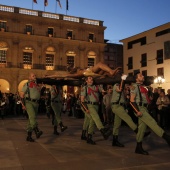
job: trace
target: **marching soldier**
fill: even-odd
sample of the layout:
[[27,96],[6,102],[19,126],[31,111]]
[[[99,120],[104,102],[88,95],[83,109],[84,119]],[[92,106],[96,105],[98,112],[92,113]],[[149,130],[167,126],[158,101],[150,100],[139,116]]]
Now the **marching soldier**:
[[139,154],[148,155],[149,153],[143,149],[142,144],[143,139],[145,131],[147,127],[147,126],[155,132],[158,136],[163,138],[168,144],[170,147],[170,136],[166,134],[164,130],[160,127],[159,127],[157,123],[152,117],[149,113],[147,107],[150,102],[150,100],[148,96],[148,91],[146,87],[143,83],[144,81],[144,76],[141,74],[143,73],[138,72],[135,76],[136,83],[133,84],[131,88],[130,103],[133,108],[134,111],[136,116],[138,117],[138,129],[137,138],[136,136],[137,143],[135,151],[135,153]]
[[88,130],[87,143],[94,145],[96,144],[92,139],[92,135],[94,132],[95,124],[100,131],[104,138],[104,139],[108,139],[108,138],[111,134],[112,133],[109,129],[105,128],[104,127],[102,123],[98,114],[99,102],[99,92],[102,92],[102,88],[99,86],[93,85],[93,77],[90,76],[86,77],[86,85],[82,87],[81,92],[81,105],[83,108],[85,112],[89,119],[89,125]]
[[[113,91],[111,101],[111,105],[112,111],[115,115],[113,126],[113,135],[112,146],[123,147],[125,146],[119,142],[118,137],[119,133],[119,129],[121,125],[122,120],[127,123],[127,124],[136,134],[138,131],[137,125],[133,122],[133,120],[132,119],[127,112],[125,108],[126,103],[125,99],[124,88],[124,80],[126,79],[126,75],[122,76],[122,82],[120,84],[116,83],[113,87]],[[144,136],[146,137],[147,136],[151,133],[150,132],[146,132]]]
[[40,94],[41,87],[36,83],[36,75],[34,73],[30,73],[29,77],[29,81],[24,85],[20,94],[21,100],[22,108],[26,110],[28,114],[28,119],[27,132],[28,136],[27,136],[26,140],[30,142],[34,142],[34,139],[32,137],[32,132],[34,131],[36,135],[37,139],[38,138],[43,134],[43,132],[39,130],[37,120],[37,116],[39,104]]
[[54,123],[53,121],[54,127],[54,132],[52,132],[56,135],[60,135],[59,134],[57,130],[57,126],[59,125],[61,129],[61,132],[65,131],[67,128],[67,126],[64,126],[61,120],[62,104],[62,96],[61,87],[60,89],[59,85],[57,89],[56,85],[52,85],[51,90],[50,88],[51,98],[51,106],[54,112]]

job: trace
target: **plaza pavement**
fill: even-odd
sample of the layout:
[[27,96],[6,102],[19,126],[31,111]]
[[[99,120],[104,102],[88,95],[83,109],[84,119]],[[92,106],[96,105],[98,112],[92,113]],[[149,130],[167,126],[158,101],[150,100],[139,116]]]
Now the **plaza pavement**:
[[163,139],[158,137],[152,132],[143,142],[143,147],[149,152],[148,156],[136,154],[134,152],[136,144],[135,139],[135,134],[126,126],[121,126],[119,139],[125,146],[124,148],[112,147],[111,144],[112,136],[107,140],[103,139],[97,128],[93,137],[97,144],[93,145],[88,144],[80,139],[83,121],[84,120],[70,117],[63,113],[62,118],[64,124],[68,126],[67,130],[58,136],[53,135],[53,128],[51,123],[51,119],[49,119],[44,115],[39,115],[38,118],[39,125],[44,134],[33,143],[26,141],[26,133],[25,129],[27,120],[22,117],[7,117],[3,120],[0,120],[0,170],[170,170],[170,149]]

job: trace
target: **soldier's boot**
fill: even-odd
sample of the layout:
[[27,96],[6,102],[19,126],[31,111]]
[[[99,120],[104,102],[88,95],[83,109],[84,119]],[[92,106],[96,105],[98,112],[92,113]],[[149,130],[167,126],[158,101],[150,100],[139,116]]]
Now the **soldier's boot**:
[[[151,132],[149,131],[147,132],[146,133],[145,131],[144,138],[151,134]],[[138,132],[138,128],[133,131],[137,134]]]
[[63,123],[61,122],[59,123],[61,130],[61,132],[64,132],[68,127],[63,125]]
[[87,139],[87,143],[89,144],[96,145],[96,144],[92,139],[92,135],[90,134],[88,134]]
[[27,133],[28,135],[26,139],[26,141],[33,142],[34,142],[34,139],[32,137],[32,132],[29,132]]
[[34,130],[36,137],[36,138],[40,138],[40,137],[43,133],[44,132],[40,131],[38,127],[35,127]]
[[170,147],[170,136],[165,133],[164,132],[162,138],[165,139],[165,140],[168,144]]
[[87,140],[86,134],[86,130],[82,130],[81,140]]
[[54,130],[53,134],[58,135],[59,135],[59,132],[57,130],[57,126],[54,126]]
[[101,134],[102,134],[105,140],[107,140],[112,133],[113,132],[109,129],[111,128],[104,128],[100,129]]
[[117,135],[113,135],[112,146],[123,147],[125,146],[118,141],[118,136]]
[[135,153],[139,154],[148,155],[149,155],[149,153],[143,149],[142,144],[142,142],[137,142],[136,149],[135,148]]

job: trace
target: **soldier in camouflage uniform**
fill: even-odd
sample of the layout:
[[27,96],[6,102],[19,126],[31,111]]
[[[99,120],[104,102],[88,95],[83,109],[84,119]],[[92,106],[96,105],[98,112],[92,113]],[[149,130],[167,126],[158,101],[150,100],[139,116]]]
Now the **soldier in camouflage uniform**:
[[82,87],[81,92],[81,105],[89,119],[88,135],[87,139],[87,143],[92,144],[97,144],[92,140],[92,136],[94,132],[95,124],[102,134],[104,138],[104,139],[108,139],[108,138],[112,132],[111,133],[110,129],[104,128],[103,124],[102,123],[98,114],[99,102],[99,92],[102,92],[102,88],[99,86],[93,85],[93,77],[90,76],[86,77],[86,85]]
[[136,137],[137,143],[136,147],[135,152],[139,154],[148,155],[148,152],[143,149],[142,144],[143,139],[145,131],[147,127],[147,126],[157,134],[158,136],[163,138],[168,144],[170,147],[170,136],[166,134],[164,130],[160,127],[159,127],[157,123],[149,113],[147,107],[150,102],[150,100],[148,96],[148,90],[144,84],[143,85],[144,79],[144,75],[143,77],[142,73],[138,72],[135,76],[136,83],[133,84],[131,88],[130,101],[130,103],[134,110],[135,114],[138,118],[138,132]]
[[27,131],[28,135],[26,139],[26,140],[30,142],[34,142],[34,139],[32,137],[32,131],[34,131],[36,135],[37,139],[38,138],[43,134],[43,132],[39,130],[37,120],[37,116],[39,104],[40,94],[41,87],[36,83],[36,75],[34,73],[30,73],[29,77],[29,81],[24,85],[20,94],[20,95],[22,102],[22,107],[27,111],[28,115],[28,120]]
[[67,126],[64,126],[61,120],[62,104],[62,91],[61,87],[54,85],[53,84],[50,90],[51,98],[51,106],[53,110],[55,115],[54,116],[54,123],[53,121],[54,127],[54,132],[52,132],[56,135],[60,135],[59,134],[57,130],[57,126],[59,125],[61,129],[61,132],[65,131],[67,128]]
[[111,105],[112,111],[115,115],[113,126],[113,135],[112,146],[124,147],[125,146],[118,141],[119,129],[121,125],[122,120],[124,120],[127,124],[133,131],[137,132],[137,126],[130,117],[125,109],[125,98],[124,93],[122,87],[120,87],[120,84],[115,84],[113,87],[113,91],[111,101]]

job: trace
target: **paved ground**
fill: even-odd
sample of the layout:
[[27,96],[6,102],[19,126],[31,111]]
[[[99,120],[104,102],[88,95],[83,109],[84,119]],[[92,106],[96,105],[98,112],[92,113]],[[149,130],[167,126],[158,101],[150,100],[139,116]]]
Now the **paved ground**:
[[52,134],[53,129],[51,124],[51,120],[44,115],[40,115],[38,118],[39,124],[44,133],[42,137],[33,143],[25,141],[26,133],[25,131],[26,121],[23,117],[7,118],[3,120],[0,120],[0,170],[114,170],[170,170],[170,149],[164,140],[152,133],[143,143],[144,148],[151,154],[147,156],[136,154],[134,152],[135,144],[135,135],[128,127],[124,126],[121,127],[120,141],[125,144],[125,148],[111,147],[111,136],[108,140],[104,140],[97,129],[93,139],[96,141],[97,145],[93,146],[88,144],[84,141],[80,140],[82,123],[83,123],[83,119],[70,118],[66,115],[62,115],[64,124],[68,126],[68,130],[62,133],[58,137]]

